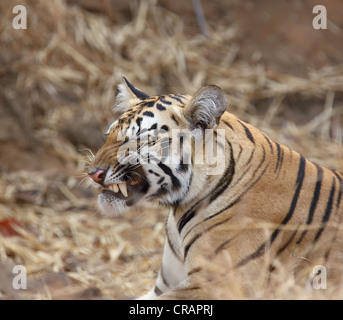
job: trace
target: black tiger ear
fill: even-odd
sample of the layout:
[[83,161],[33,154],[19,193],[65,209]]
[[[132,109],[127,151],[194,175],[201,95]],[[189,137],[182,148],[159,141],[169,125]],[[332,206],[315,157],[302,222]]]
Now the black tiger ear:
[[132,102],[134,101],[139,102],[139,100],[143,100],[149,97],[149,96],[137,88],[132,85],[125,77],[122,78],[123,82],[123,83],[119,84],[117,88],[115,104],[114,109],[114,111],[119,113],[121,114],[127,111],[130,107]]
[[225,111],[227,107],[227,100],[224,91],[220,88],[214,85],[210,85],[202,88],[195,93],[190,101],[186,106],[184,110],[184,115],[190,124],[192,129],[200,128],[202,130],[214,128],[219,124],[220,119],[222,115]]
[[146,99],[150,96],[140,90],[134,86],[124,77],[123,76],[123,81],[131,92],[133,94],[139,99],[142,100]]

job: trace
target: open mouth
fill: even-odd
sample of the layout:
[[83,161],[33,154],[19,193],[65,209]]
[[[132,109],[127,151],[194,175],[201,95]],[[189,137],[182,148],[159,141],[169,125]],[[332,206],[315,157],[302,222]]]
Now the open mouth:
[[126,181],[116,184],[112,184],[105,187],[102,192],[115,197],[115,198],[123,200],[131,200],[136,197],[139,193],[146,191],[148,187],[148,183],[144,181],[136,180],[129,180],[131,181]]

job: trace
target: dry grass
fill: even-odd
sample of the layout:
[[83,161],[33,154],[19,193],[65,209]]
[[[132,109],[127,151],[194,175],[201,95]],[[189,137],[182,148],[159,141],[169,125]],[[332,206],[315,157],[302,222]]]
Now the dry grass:
[[[343,80],[343,65],[328,66],[320,70],[312,70],[303,78],[270,70],[262,64],[251,65],[237,58],[239,51],[240,34],[235,25],[228,26],[218,25],[211,26],[211,37],[207,39],[200,35],[188,36],[181,18],[161,7],[154,1],[130,2],[133,19],[124,18],[113,21],[101,14],[90,13],[77,6],[67,5],[62,1],[22,1],[29,13],[28,30],[16,30],[12,28],[12,1],[6,0],[0,2],[0,83],[1,119],[0,214],[1,220],[14,218],[22,227],[13,227],[19,235],[10,237],[0,236],[0,297],[13,298],[46,299],[66,297],[75,298],[95,298],[101,295],[111,298],[121,298],[139,295],[151,287],[158,269],[164,240],[164,209],[150,208],[131,212],[124,217],[111,218],[98,216],[94,203],[95,193],[87,189],[81,181],[86,167],[86,148],[96,151],[103,141],[102,133],[113,117],[111,111],[115,87],[123,75],[147,93],[193,92],[205,83],[213,83],[223,88],[229,97],[231,111],[262,129],[276,139],[294,148],[316,162],[338,169],[343,169],[342,136],[343,113],[342,102]],[[256,290],[255,298],[312,298],[286,273],[274,295],[263,289]],[[18,292],[11,289],[11,267],[16,264],[22,264],[27,268],[30,290]],[[316,293],[315,298],[343,298],[342,288],[338,286],[328,293]],[[315,106],[314,110],[304,106],[302,113],[313,115],[310,119],[303,116],[300,121],[293,116],[302,101]],[[236,283],[229,298],[246,298]],[[9,158],[14,145],[20,153]],[[292,112],[293,119],[286,116]]]

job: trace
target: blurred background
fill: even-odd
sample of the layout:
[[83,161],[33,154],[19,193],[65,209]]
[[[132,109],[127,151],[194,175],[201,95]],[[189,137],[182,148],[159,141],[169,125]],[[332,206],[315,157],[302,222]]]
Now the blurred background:
[[[116,86],[123,76],[148,94],[193,93],[203,85],[216,84],[226,92],[229,102],[229,111],[257,126],[275,139],[291,147],[317,163],[343,170],[343,110],[343,4],[341,0],[322,1],[327,10],[327,30],[313,29],[313,7],[319,3],[313,0],[214,0],[210,1],[174,0],[64,0],[29,0],[23,1],[1,0],[0,5],[0,298],[56,299],[61,298],[124,298],[142,294],[152,286],[159,266],[164,240],[164,220],[166,213],[163,208],[144,208],[116,218],[99,216],[96,209],[96,192],[88,189],[82,181],[85,177],[88,156],[98,150],[104,142],[104,133],[113,119],[112,109]],[[28,290],[13,290],[13,265],[25,265],[28,278]],[[15,29],[13,7],[19,4],[27,9],[27,29]]]

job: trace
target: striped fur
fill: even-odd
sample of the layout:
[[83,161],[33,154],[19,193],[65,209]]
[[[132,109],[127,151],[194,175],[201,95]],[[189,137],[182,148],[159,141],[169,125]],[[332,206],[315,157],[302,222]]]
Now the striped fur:
[[[166,239],[162,264],[154,289],[142,298],[211,298],[211,290],[203,290],[202,281],[208,277],[203,262],[210,261],[211,265],[227,265],[227,270],[238,270],[246,287],[259,275],[262,266],[268,263],[268,270],[274,273],[280,264],[298,270],[311,270],[316,265],[334,266],[330,274],[334,274],[335,266],[342,263],[343,255],[341,248],[343,237],[339,227],[343,214],[343,173],[313,164],[298,153],[275,141],[256,128],[225,111],[226,101],[223,93],[218,87],[210,86],[202,89],[193,96],[185,95],[173,95],[139,98],[127,101],[127,110],[110,128],[107,142],[95,157],[89,171],[99,168],[108,170],[102,186],[123,182],[123,175],[138,170],[137,174],[146,182],[145,188],[128,200],[114,198],[107,193],[100,195],[99,205],[102,211],[123,212],[142,201],[156,201],[171,208],[166,223]],[[115,157],[121,143],[117,138],[119,129],[134,132],[137,137],[145,132],[164,130],[169,132],[173,129],[195,128],[225,130],[224,169],[219,175],[207,175],[204,169],[208,164],[194,164],[194,148],[190,147],[192,163],[188,165],[180,163],[174,165],[156,164],[144,164],[133,168],[129,166],[119,166]],[[131,90],[123,85],[121,90]],[[121,92],[120,97],[129,95]],[[124,105],[121,99],[120,108]]]

